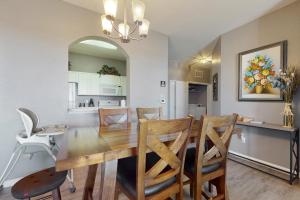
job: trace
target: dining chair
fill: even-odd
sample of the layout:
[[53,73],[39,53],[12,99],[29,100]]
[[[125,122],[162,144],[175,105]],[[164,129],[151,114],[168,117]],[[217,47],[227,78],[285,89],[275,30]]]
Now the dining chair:
[[163,119],[162,118],[162,107],[157,107],[155,108],[136,108],[138,119],[157,120]]
[[[224,116],[202,116],[200,120],[199,133],[198,139],[196,141],[196,148],[190,148],[187,150],[185,162],[184,173],[190,180],[190,191],[195,200],[201,200],[203,195],[207,199],[216,199],[225,200],[226,196],[226,164],[228,149],[231,139],[237,117],[237,113],[232,115]],[[202,187],[205,182],[215,185],[217,190],[217,196],[213,197],[209,197],[206,193],[202,191]]]
[[[119,192],[123,192],[129,199],[134,200],[132,199],[142,200],[167,199],[176,194],[176,199],[183,199],[183,174],[184,160],[187,142],[191,131],[192,118],[188,117],[189,118],[170,120],[147,120],[143,119],[139,120],[139,130],[138,137],[137,156],[118,160],[117,182],[116,193],[115,197],[118,198]],[[167,143],[163,143],[163,137],[173,137],[172,141]]]
[[99,109],[100,126],[108,126],[114,124],[122,124],[129,123],[130,121],[130,108],[111,109],[106,109],[103,108]]

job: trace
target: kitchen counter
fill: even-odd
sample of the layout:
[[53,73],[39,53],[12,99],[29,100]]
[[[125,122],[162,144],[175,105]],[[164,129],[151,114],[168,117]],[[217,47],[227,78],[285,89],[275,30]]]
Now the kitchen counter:
[[79,113],[77,114],[84,113],[97,113],[99,108],[113,109],[126,108],[128,107],[114,106],[103,106],[99,107],[80,107],[76,108],[68,109],[68,113],[76,113],[74,114]]

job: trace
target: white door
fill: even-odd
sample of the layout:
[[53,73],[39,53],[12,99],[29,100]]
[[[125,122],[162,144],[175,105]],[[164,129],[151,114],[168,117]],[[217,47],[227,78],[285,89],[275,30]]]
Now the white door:
[[177,81],[171,80],[170,83],[170,119],[178,118],[182,118],[187,117],[188,111],[188,83],[184,81]]

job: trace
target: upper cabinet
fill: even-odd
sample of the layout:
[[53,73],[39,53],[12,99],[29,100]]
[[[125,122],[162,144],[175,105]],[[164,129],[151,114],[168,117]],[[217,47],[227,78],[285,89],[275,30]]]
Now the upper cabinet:
[[99,75],[95,73],[77,72],[73,71],[69,71],[69,82],[74,82],[78,83],[78,95],[93,95],[114,96],[126,96],[126,89],[127,85],[126,80],[126,76],[103,75],[99,76]]
[[68,82],[74,82],[78,83],[78,76],[79,72],[73,71],[69,71],[68,76],[69,76],[68,79],[69,77]]

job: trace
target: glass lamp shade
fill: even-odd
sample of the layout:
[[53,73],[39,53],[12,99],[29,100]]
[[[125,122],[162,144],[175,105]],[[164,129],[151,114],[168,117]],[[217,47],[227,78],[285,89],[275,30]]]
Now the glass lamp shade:
[[118,31],[120,32],[119,35],[120,37],[122,42],[124,43],[128,43],[130,40],[128,36],[129,36],[129,30],[130,28],[128,24],[120,23],[118,26]]
[[102,15],[101,18],[102,29],[104,34],[109,35],[111,34],[112,30],[113,26],[112,28],[112,22],[109,20],[108,20],[106,15]]
[[142,23],[139,27],[139,33],[140,37],[147,37],[149,29],[150,23],[148,20],[144,19],[143,18]]
[[103,0],[104,9],[105,13],[107,16],[107,18],[111,18],[109,19],[114,20],[116,16],[117,10],[118,0]]
[[132,0],[132,6],[133,18],[134,22],[139,23],[141,23],[144,17],[145,9],[145,4],[140,0]]

